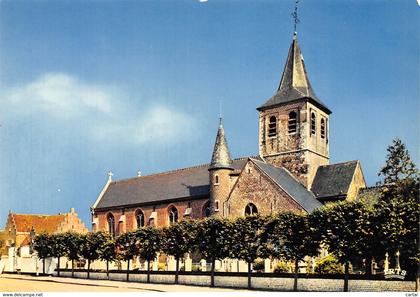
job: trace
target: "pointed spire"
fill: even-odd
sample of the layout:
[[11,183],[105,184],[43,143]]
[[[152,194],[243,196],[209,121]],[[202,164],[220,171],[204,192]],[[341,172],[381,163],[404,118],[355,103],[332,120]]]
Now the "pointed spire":
[[331,113],[327,106],[320,101],[316,96],[309,81],[303,57],[299,45],[296,32],[295,31],[283,72],[283,74],[276,94],[265,103],[257,109],[259,110],[263,110],[269,107],[278,105],[301,99],[307,99],[311,100],[321,108],[325,110],[328,114]]
[[295,32],[292,43],[290,47],[289,52],[286,63],[280,83],[277,93],[284,93],[290,90],[294,90],[298,92],[303,97],[310,97],[317,98],[313,91],[308,78],[303,58],[300,49],[297,38],[297,34]]
[[220,121],[218,131],[214,148],[210,165],[209,170],[225,168],[228,169],[232,169],[232,159],[231,159],[228,147],[222,122],[222,118],[220,116]]

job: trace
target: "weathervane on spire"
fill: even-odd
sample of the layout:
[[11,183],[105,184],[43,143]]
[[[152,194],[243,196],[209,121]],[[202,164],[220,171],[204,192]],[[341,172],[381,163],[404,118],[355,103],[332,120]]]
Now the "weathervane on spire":
[[294,12],[291,14],[294,20],[294,33],[295,37],[297,33],[297,24],[301,22],[300,21],[298,17],[298,4],[300,0],[295,0],[295,3]]

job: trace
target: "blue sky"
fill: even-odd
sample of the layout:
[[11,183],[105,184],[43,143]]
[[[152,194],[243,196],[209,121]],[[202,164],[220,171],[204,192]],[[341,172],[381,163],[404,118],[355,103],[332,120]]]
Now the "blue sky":
[[[54,214],[74,207],[89,228],[91,207],[107,179],[106,171],[113,170],[115,179],[133,177],[139,169],[146,174],[209,162],[217,128],[220,100],[231,154],[235,157],[256,155],[258,142],[258,115],[255,109],[275,93],[292,38],[293,26],[291,15],[295,1],[263,0],[209,1],[204,3],[194,0],[162,1],[12,1],[2,0],[0,7],[0,227],[5,223],[8,212]],[[377,180],[377,173],[384,162],[387,146],[394,137],[400,137],[407,145],[414,159],[418,164],[419,108],[419,6],[415,0],[398,1],[388,0],[301,0],[299,14],[298,36],[310,79],[317,96],[333,111],[330,122],[330,147],[331,163],[357,159],[361,160],[367,182],[372,186]]]

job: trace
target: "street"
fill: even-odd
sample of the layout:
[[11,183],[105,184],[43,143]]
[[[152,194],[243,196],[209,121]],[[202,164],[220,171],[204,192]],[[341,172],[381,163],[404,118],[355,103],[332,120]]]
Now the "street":
[[188,291],[195,292],[200,291],[221,292],[246,291],[244,290],[238,290],[219,288],[215,288],[192,286],[179,285],[161,284],[129,283],[126,282],[114,281],[90,280],[82,279],[50,277],[40,277],[24,275],[0,275],[0,292],[118,292],[139,292],[143,291],[150,292],[183,292]]

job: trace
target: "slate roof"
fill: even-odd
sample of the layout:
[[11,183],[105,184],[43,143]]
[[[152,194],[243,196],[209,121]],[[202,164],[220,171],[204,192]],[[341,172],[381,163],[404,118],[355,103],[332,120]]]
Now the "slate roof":
[[[177,199],[186,198],[192,199],[205,197],[209,197],[210,193],[209,180],[209,163],[197,166],[161,173],[138,177],[117,181],[111,182],[108,188],[94,209],[107,208],[140,204],[144,204]],[[235,170],[242,170],[248,158],[239,158],[232,161],[232,168]]]
[[264,162],[258,160],[252,159],[253,162],[264,172],[278,185],[296,201],[300,205],[309,213],[323,205],[316,199],[315,195],[296,179],[293,176],[290,172],[283,168],[275,167]]
[[336,199],[345,198],[357,167],[358,161],[350,161],[348,162],[340,163],[322,166],[319,167],[315,176],[312,186],[311,190],[316,196],[320,200],[328,198]]
[[275,106],[285,104],[290,102],[304,99],[312,102],[329,114],[331,113],[330,109],[322,102],[318,99],[313,90],[307,74],[305,65],[299,46],[298,41],[296,36],[294,36],[285,65],[280,83],[276,94],[261,106],[256,109],[259,110],[263,110]]
[[220,121],[216,139],[213,152],[211,161],[209,169],[217,169],[226,168],[231,169],[232,167],[232,159],[231,159],[223,126],[222,122],[222,118],[220,118]]
[[65,219],[65,215],[45,215],[23,214],[19,214],[11,213],[11,218],[14,223],[17,232],[30,232],[33,228],[38,234],[43,232],[48,233],[53,233],[57,231],[60,225]]

